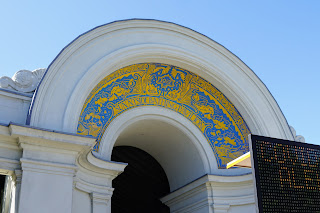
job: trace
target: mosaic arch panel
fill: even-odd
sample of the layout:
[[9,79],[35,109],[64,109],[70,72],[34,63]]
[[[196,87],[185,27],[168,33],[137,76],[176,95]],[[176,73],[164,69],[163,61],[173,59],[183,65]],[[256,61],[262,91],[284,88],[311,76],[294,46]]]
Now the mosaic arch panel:
[[94,151],[98,151],[102,136],[108,126],[112,121],[116,117],[127,110],[141,106],[152,106],[163,107],[174,111],[182,115],[191,121],[203,133],[211,147],[216,157],[219,168],[224,168],[228,162],[236,158],[249,151],[248,141],[247,137],[250,131],[240,114],[234,106],[220,91],[207,81],[199,76],[184,69],[178,67],[165,64],[153,63],[143,63],[128,66],[120,69],[105,77],[91,92],[87,98],[84,105],[78,122],[77,133],[83,135],[97,137],[98,141],[97,145],[94,147]]

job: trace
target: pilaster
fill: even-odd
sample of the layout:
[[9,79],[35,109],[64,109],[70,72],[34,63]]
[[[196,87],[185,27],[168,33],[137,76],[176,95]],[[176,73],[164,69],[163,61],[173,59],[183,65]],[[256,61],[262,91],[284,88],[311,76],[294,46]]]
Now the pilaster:
[[11,125],[9,127],[12,136],[17,137],[19,146],[24,151],[20,159],[22,174],[20,194],[17,204],[18,212],[29,213],[38,213],[42,212],[51,213],[59,212],[72,213],[72,202],[73,180],[77,171],[76,160],[81,153],[86,152],[91,149],[95,142],[95,138],[90,138],[59,132],[55,132],[47,130],[34,128],[27,126]]
[[[74,188],[81,191],[88,193],[90,195],[91,203],[91,213],[111,213],[111,198],[114,190],[112,187],[112,180],[125,170],[124,169],[128,164],[109,161],[104,161],[94,157],[90,151],[86,154],[82,154],[78,159],[77,164],[79,169],[74,179]],[[81,205],[78,200],[74,200],[75,205]]]
[[95,213],[106,212],[110,209],[110,205],[108,205],[108,204],[110,200],[112,195],[105,194],[101,194],[93,192],[90,195],[92,202],[92,213]]

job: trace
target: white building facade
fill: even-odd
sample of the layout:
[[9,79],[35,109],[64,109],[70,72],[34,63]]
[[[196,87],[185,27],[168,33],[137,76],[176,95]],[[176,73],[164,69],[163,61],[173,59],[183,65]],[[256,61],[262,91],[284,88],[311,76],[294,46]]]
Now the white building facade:
[[[0,173],[7,176],[3,206],[3,212],[35,213],[39,212],[94,213],[119,212],[143,212],[147,210],[140,206],[147,206],[148,212],[205,212],[216,213],[255,212],[255,199],[252,173],[250,169],[225,169],[225,164],[248,151],[248,133],[285,139],[302,141],[304,137],[295,135],[294,129],[290,127],[276,102],[264,84],[242,61],[222,46],[207,37],[192,30],[172,23],[150,20],[124,20],[97,27],[81,35],[64,48],[47,69],[40,69],[32,72],[24,70],[17,72],[13,78],[0,77]],[[157,185],[161,185],[159,194],[154,199],[159,201],[164,209],[143,202],[153,194],[157,194]],[[144,159],[134,159],[136,167],[121,159],[138,158],[142,155]],[[161,183],[151,182],[152,187],[143,184],[162,176]],[[122,147],[123,152],[114,153],[115,147]],[[131,195],[123,193],[132,190]]]

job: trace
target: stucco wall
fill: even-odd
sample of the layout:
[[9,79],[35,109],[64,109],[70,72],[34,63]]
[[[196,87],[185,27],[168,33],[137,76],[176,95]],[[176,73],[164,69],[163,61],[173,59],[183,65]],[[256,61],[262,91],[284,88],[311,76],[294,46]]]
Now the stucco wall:
[[4,124],[8,124],[11,122],[23,124],[25,124],[28,112],[32,97],[32,94],[26,94],[0,89],[0,123]]

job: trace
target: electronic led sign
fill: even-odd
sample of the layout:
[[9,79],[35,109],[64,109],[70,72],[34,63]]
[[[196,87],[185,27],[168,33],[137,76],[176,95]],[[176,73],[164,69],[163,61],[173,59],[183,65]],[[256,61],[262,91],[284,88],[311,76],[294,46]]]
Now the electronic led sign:
[[320,146],[309,144],[278,139],[259,136],[251,135],[251,148],[253,166],[253,170],[255,177],[258,208],[260,213],[282,213],[286,212],[303,213],[309,213],[320,212]]

